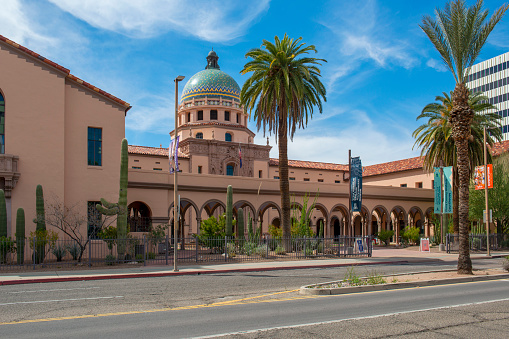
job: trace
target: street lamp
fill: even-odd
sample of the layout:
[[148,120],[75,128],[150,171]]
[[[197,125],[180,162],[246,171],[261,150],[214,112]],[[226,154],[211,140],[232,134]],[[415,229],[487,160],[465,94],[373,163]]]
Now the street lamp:
[[[178,215],[180,206],[177,206],[178,202],[178,186],[177,177],[178,171],[175,165],[174,175],[174,231],[174,271],[178,271],[177,260],[178,239],[178,235],[179,217]],[[183,80],[186,77],[182,76],[177,76],[174,81],[175,83],[175,125],[174,134],[175,146],[176,144],[176,139],[178,135],[178,82]],[[174,155],[176,160],[178,156],[178,150],[176,146]],[[175,164],[178,162],[175,160]]]

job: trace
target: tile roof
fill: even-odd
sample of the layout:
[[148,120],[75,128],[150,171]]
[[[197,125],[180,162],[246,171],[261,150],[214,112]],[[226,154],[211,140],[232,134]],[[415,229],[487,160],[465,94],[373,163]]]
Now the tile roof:
[[494,156],[498,156],[504,153],[505,153],[509,152],[509,140],[508,140],[497,143],[495,143],[492,149],[492,155]]
[[111,100],[116,102],[120,104],[126,108],[126,110],[130,108],[130,104],[86,82],[71,74],[70,75],[70,70],[44,57],[25,47],[20,45],[13,41],[1,35],[0,36],[0,40],[33,57],[65,73],[67,78],[98,93],[106,97]]
[[[128,153],[131,154],[146,155],[157,156],[168,157],[169,153],[168,148],[154,147],[142,146],[132,145],[128,145]],[[190,157],[184,154],[179,151],[178,157],[181,158],[188,158]]]
[[423,167],[423,157],[415,157],[406,159],[367,166],[363,168],[363,177],[399,172],[408,170],[419,169]]
[[[187,123],[178,127],[179,131],[181,131],[184,129],[192,127],[209,126],[216,126],[232,128],[239,129],[243,129],[247,130],[250,134],[255,135],[254,133],[245,126],[238,124],[230,123],[232,124],[210,121],[212,122],[204,122],[196,123],[198,122]],[[169,133],[171,134],[175,131],[173,130]]]
[[[318,169],[327,170],[348,171],[348,165],[336,164],[332,163],[314,162],[310,161],[288,160],[289,167],[301,168]],[[269,166],[279,166],[279,159],[275,158],[269,158]]]

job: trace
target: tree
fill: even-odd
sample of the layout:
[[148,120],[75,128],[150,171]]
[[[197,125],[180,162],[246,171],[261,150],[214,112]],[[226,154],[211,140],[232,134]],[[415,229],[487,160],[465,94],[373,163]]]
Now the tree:
[[[429,119],[425,123],[421,125],[414,131],[413,135],[416,140],[414,146],[421,148],[421,155],[423,158],[424,168],[430,172],[433,172],[433,168],[440,166],[442,160],[444,166],[453,166],[454,175],[453,196],[453,219],[454,231],[458,232],[459,228],[458,211],[459,198],[458,193],[458,178],[456,156],[456,151],[453,139],[451,136],[451,127],[449,123],[449,118],[453,104],[451,99],[452,91],[450,95],[444,92],[442,96],[435,97],[437,102],[426,105],[417,119]],[[495,141],[502,141],[502,131],[499,129],[501,117],[495,113],[489,113],[488,111],[497,108],[488,102],[488,97],[484,96],[481,92],[473,93],[470,92],[468,103],[474,112],[474,117],[471,129],[472,138],[469,141],[469,156],[471,168],[484,163],[483,129],[485,126],[488,132],[487,137],[487,142],[491,147]],[[491,153],[488,153],[488,162],[491,162]]]
[[469,250],[468,235],[469,183],[470,175],[468,145],[468,140],[471,134],[471,127],[474,116],[474,112],[468,104],[469,91],[465,84],[472,66],[475,62],[490,33],[502,18],[509,6],[503,5],[486,21],[489,11],[483,9],[483,0],[478,0],[476,4],[467,8],[464,0],[455,0],[447,3],[443,10],[438,8],[435,11],[435,19],[429,16],[424,16],[420,26],[440,54],[443,62],[453,75],[456,83],[452,98],[453,105],[450,113],[449,122],[451,126],[451,135],[456,147],[459,188],[459,252],[457,270],[459,274],[472,274],[472,265]]
[[[490,204],[490,208],[493,212],[493,217],[497,224],[497,233],[509,233],[509,165],[506,160],[498,159],[493,163],[493,188],[488,189],[488,196]],[[472,182],[470,186],[470,208],[469,213],[471,220],[483,220],[483,212],[485,209],[485,199],[484,190],[475,190]]]
[[[322,114],[322,100],[326,101],[326,90],[320,79],[320,70],[321,62],[327,62],[324,60],[305,56],[311,52],[317,52],[314,45],[305,46],[305,43],[301,43],[302,38],[292,39],[285,34],[281,41],[276,35],[274,44],[264,39],[261,48],[256,48],[247,52],[245,56],[253,59],[244,65],[241,74],[252,73],[251,77],[244,83],[241,93],[241,102],[245,110],[251,113],[254,109],[254,118],[257,123],[258,131],[263,126],[264,135],[267,130],[278,138],[279,156],[279,170],[281,198],[283,238],[290,239],[290,200],[287,151],[288,135],[292,141],[297,128],[304,128],[311,117],[316,105]],[[289,250],[289,240],[284,249]]]

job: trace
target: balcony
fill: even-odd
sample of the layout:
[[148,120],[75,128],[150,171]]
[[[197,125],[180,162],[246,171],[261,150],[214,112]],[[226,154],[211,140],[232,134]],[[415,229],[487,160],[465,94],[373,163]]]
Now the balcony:
[[4,189],[6,198],[10,198],[12,189],[16,186],[17,181],[19,180],[20,174],[18,169],[18,165],[19,157],[15,155],[7,154],[0,154],[0,170],[1,186],[0,188]]

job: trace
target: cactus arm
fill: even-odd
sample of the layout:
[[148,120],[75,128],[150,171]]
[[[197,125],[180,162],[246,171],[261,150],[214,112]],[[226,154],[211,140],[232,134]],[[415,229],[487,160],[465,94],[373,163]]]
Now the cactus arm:
[[36,218],[34,222],[37,224],[36,229],[37,230],[46,230],[45,217],[44,198],[43,193],[43,189],[41,185],[37,185],[36,190]]
[[99,204],[96,204],[96,208],[101,214],[110,216],[119,214],[118,213],[118,207],[108,208],[106,208]]
[[108,209],[115,208],[113,207],[118,207],[118,203],[111,203],[106,200],[107,199],[102,198],[100,199],[102,206],[103,206]]

